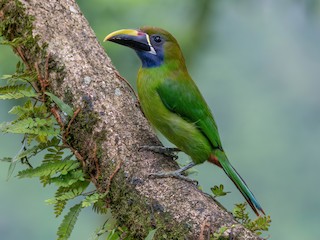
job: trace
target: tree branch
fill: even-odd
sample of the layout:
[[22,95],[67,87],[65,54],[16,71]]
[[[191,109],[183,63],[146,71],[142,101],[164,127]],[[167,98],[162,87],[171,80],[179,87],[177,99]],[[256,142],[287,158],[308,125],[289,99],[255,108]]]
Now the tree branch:
[[152,179],[148,177],[149,173],[173,170],[177,168],[177,164],[168,157],[146,151],[139,151],[139,146],[148,145],[161,145],[139,108],[136,98],[128,84],[120,77],[103,50],[76,3],[71,0],[54,0],[50,1],[40,0],[1,0],[0,5],[0,22],[8,23],[3,31],[6,39],[28,39],[30,16],[34,18],[31,25],[34,42],[22,42],[15,50],[31,71],[35,70],[33,66],[38,66],[41,74],[46,77],[45,69],[47,64],[48,70],[49,90],[75,109],[81,106],[81,110],[68,128],[69,134],[67,138],[68,143],[82,158],[84,170],[88,172],[99,191],[104,192],[108,190],[108,203],[119,224],[127,226],[135,240],[144,238],[152,228],[158,228],[156,235],[159,240],[165,232],[167,239],[205,239],[209,232],[217,231],[224,226],[230,226],[224,235],[233,239],[260,239],[234,220],[231,214],[222,209],[209,197],[204,194],[191,183],[171,178],[161,179]]

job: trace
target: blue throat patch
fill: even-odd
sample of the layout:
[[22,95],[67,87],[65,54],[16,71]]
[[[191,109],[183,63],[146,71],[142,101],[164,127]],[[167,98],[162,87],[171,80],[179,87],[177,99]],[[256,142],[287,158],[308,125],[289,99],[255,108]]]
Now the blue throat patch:
[[162,49],[157,49],[157,54],[155,55],[145,51],[137,51],[136,49],[136,52],[142,63],[142,67],[145,68],[150,68],[157,67],[161,66],[164,60],[164,56],[163,51]]

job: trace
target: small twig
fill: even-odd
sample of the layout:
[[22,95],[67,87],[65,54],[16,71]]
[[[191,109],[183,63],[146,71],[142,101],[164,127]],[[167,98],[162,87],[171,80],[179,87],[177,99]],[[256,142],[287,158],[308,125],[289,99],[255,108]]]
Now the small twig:
[[135,105],[140,109],[144,116],[144,112],[142,110],[139,99],[135,91],[129,82],[124,78],[116,71],[115,72],[116,76],[126,83],[127,85],[128,86],[135,97],[136,102]]
[[81,110],[81,109],[79,106],[76,111],[74,113],[71,119],[68,124],[67,128],[64,134],[65,139],[69,134],[70,132],[71,125]]
[[85,167],[85,164],[86,166],[84,159],[79,152],[75,149],[68,145],[71,151],[73,152],[77,159],[81,161]]
[[210,226],[208,223],[209,217],[207,217],[201,225],[200,233],[199,238],[199,240],[203,240],[207,239],[204,237],[206,237],[205,232],[205,228]]
[[120,169],[122,164],[122,161],[120,161],[116,167],[116,168],[113,173],[112,173],[110,177],[107,185],[106,192],[109,192],[112,180],[116,174]]
[[99,161],[97,157],[97,145],[94,141],[93,143],[93,148],[92,152],[90,152],[89,158],[94,165],[94,170],[96,171],[91,171],[91,169],[88,169],[88,172],[91,178],[91,180],[99,191],[101,190],[100,187],[100,183],[99,185],[98,179],[100,175],[99,165]]
[[137,100],[138,100],[138,97],[135,91],[129,82],[118,73],[118,71],[115,71],[116,76],[125,82],[132,92]]
[[[28,61],[26,59],[22,51],[20,46],[19,46],[15,48],[15,50],[18,54],[29,71],[31,71],[31,68]],[[40,91],[38,87],[34,82],[30,82],[31,85],[38,94]]]
[[93,154],[93,158],[95,166],[96,173],[95,174],[95,178],[98,178],[99,177],[101,172],[100,171],[99,165],[99,161],[97,157],[97,145],[94,141]]
[[49,58],[49,54],[46,61],[45,72],[45,78],[42,78],[42,76],[37,62],[34,63],[34,66],[37,73],[38,80],[40,84],[42,96],[42,101],[45,102],[45,97],[46,97],[45,93],[46,89],[49,85],[48,77],[47,79],[49,72],[48,74],[47,63]]
[[64,125],[59,113],[58,114],[58,110],[54,107],[52,109],[51,107],[51,112],[54,116],[60,127],[62,132],[64,131]]
[[33,169],[33,167],[30,163],[27,157],[25,157],[21,159],[22,164],[24,164],[28,165],[28,167]]
[[150,221],[152,227],[156,228],[156,221],[154,211],[153,204],[150,204],[150,208],[151,212]]
[[24,63],[28,68],[29,70],[30,68],[30,66],[23,53],[20,46],[16,47],[15,49],[20,57]]
[[46,58],[45,67],[45,79],[48,83],[49,75],[49,62],[50,54],[49,52]]
[[86,196],[91,195],[97,192],[97,190],[93,190],[85,193],[80,194],[83,196]]

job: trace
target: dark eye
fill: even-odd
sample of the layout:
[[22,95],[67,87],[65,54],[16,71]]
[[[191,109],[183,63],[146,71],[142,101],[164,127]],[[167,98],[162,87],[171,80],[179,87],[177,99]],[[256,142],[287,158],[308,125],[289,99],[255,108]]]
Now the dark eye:
[[154,40],[156,43],[160,43],[162,40],[160,36],[154,36]]

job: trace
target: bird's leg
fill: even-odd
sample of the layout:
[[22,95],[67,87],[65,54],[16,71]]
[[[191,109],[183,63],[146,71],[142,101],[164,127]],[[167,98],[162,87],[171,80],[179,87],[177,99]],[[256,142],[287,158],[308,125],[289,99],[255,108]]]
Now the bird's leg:
[[155,173],[151,173],[149,176],[157,178],[157,177],[161,178],[165,178],[170,177],[179,179],[184,180],[190,182],[196,182],[197,185],[198,183],[198,182],[187,177],[182,175],[182,173],[196,165],[196,164],[192,162],[192,163],[189,164],[175,171],[165,172]]
[[153,152],[162,154],[166,156],[172,157],[175,160],[179,157],[175,154],[181,150],[177,148],[169,148],[161,146],[142,146],[138,149],[141,150],[148,150]]

